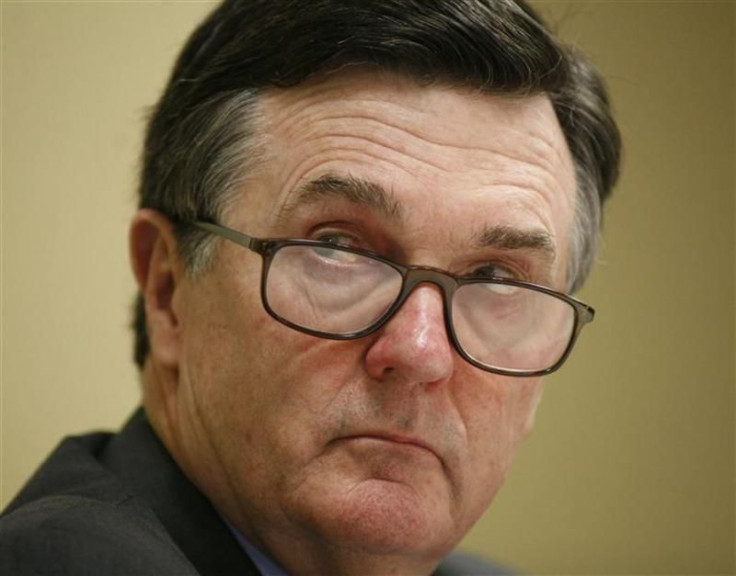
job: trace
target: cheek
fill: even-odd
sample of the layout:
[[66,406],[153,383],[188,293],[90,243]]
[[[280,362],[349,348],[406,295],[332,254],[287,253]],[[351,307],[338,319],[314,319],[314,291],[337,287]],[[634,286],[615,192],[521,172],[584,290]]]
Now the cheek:
[[[286,467],[299,468],[319,446],[329,427],[340,417],[334,410],[344,386],[355,375],[356,355],[350,343],[329,341],[304,335],[280,324],[268,315],[257,300],[253,305],[234,311],[217,311],[207,317],[202,339],[190,343],[189,379],[193,387],[193,398],[219,449],[227,452],[226,463],[255,469],[273,477],[292,473]],[[249,457],[246,462],[238,454],[248,453]],[[239,477],[253,470],[240,471]]]
[[485,380],[464,388],[461,393],[456,394],[456,400],[469,430],[469,437],[485,438],[489,440],[499,439],[514,442],[520,441],[528,430],[529,421],[533,419],[533,415],[542,392],[542,382],[540,378],[517,378],[492,376]]
[[516,449],[527,432],[529,422],[537,401],[541,384],[538,380],[533,380],[490,376],[482,382],[465,387],[456,394],[456,401],[467,430],[470,470],[469,490],[472,495],[471,501],[476,508],[475,512],[480,515],[503,483],[511,466]]
[[487,475],[503,478],[508,467],[511,448],[512,428],[509,407],[509,396],[506,391],[494,386],[482,390],[476,394],[469,395],[470,404],[465,409],[466,415],[465,420],[468,431],[469,446],[471,453],[471,461],[475,462],[479,476]]

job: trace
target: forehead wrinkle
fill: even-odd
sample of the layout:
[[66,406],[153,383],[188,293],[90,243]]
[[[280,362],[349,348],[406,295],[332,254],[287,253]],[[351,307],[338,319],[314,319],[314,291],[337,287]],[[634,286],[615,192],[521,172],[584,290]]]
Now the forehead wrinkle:
[[[457,141],[448,141],[439,135],[433,135],[426,130],[426,124],[413,125],[409,120],[400,116],[392,118],[393,121],[360,111],[335,114],[330,111],[319,115],[316,119],[331,129],[319,134],[319,138],[329,138],[364,141],[411,157],[413,161],[417,161],[446,172],[450,171],[440,162],[434,162],[427,158],[418,158],[406,153],[408,148],[414,151],[414,147],[405,143],[400,148],[396,145],[402,134],[412,142],[428,144],[433,150],[433,156],[437,156],[441,159],[447,157],[444,153],[449,150],[453,156],[460,155],[473,158],[491,155],[496,159],[505,159],[524,166],[539,164],[536,168],[553,173],[555,166],[555,160],[562,160],[564,155],[541,135],[511,131],[511,134],[520,134],[524,136],[524,145],[519,145],[513,150],[508,150],[501,146],[483,146],[463,140]],[[342,130],[342,123],[355,120],[362,128],[360,132]],[[553,155],[554,159],[544,154],[545,149]],[[396,105],[390,108],[402,109]],[[503,140],[508,141],[508,134]]]
[[[407,123],[391,122],[365,114],[326,115],[319,117],[321,121],[338,126],[344,120],[359,120],[364,129],[360,132],[344,132],[339,128],[326,131],[319,137],[344,141],[341,145],[334,144],[332,148],[343,151],[355,150],[366,155],[373,155],[370,151],[351,143],[359,141],[392,151],[409,160],[410,165],[420,164],[450,175],[457,170],[453,162],[459,156],[477,169],[486,170],[507,181],[508,185],[528,186],[541,191],[547,190],[564,189],[565,185],[555,176],[559,166],[565,163],[565,153],[549,142],[542,134],[511,131],[524,136],[523,145],[518,145],[511,149],[497,144],[482,146],[461,141],[449,142],[420,131]],[[432,149],[420,155],[411,152],[419,149],[410,142],[419,142],[429,145]],[[380,127],[381,131],[365,130],[366,126]],[[402,135],[409,139],[410,143],[402,142]],[[408,166],[403,169],[411,174],[413,170]],[[508,142],[508,135],[504,135],[503,141]],[[507,163],[499,165],[504,159]],[[374,156],[380,161],[381,156]]]
[[312,205],[330,199],[342,200],[371,209],[392,220],[402,220],[404,210],[401,202],[397,200],[392,192],[375,182],[350,175],[345,176],[330,172],[314,180],[309,180],[298,187],[294,193],[292,199],[283,206],[278,215],[278,219],[286,219],[296,210],[305,206]]
[[[301,136],[298,128],[306,132],[312,141],[329,141],[330,145],[324,145],[319,151],[323,153],[334,151],[344,152],[355,151],[367,156],[372,156],[379,160],[385,160],[377,151],[388,150],[407,160],[410,165],[419,164],[443,172],[453,172],[446,166],[448,162],[442,152],[450,149],[456,154],[479,153],[488,152],[483,147],[446,143],[411,128],[406,121],[398,117],[390,118],[380,118],[362,111],[338,113],[329,112],[321,113],[302,126],[292,119],[290,127],[293,133],[286,132],[280,137],[285,141]],[[416,154],[424,144],[432,146],[432,153]],[[413,173],[410,167],[396,165],[409,174]],[[349,131],[344,129],[344,123],[352,123]],[[314,124],[320,124],[319,130],[314,130]]]
[[[551,143],[551,136],[547,131],[534,129],[520,130],[506,122],[499,126],[505,133],[499,142],[508,144],[511,136],[521,136],[522,144],[511,147],[500,145],[479,145],[472,140],[464,139],[449,141],[443,138],[445,133],[426,131],[427,123],[404,115],[404,105],[361,94],[341,101],[348,108],[337,114],[333,108],[321,108],[325,101],[310,94],[306,101],[298,101],[286,110],[273,110],[278,119],[274,119],[273,129],[287,142],[305,136],[313,139],[338,141],[323,150],[336,149],[346,152],[353,149],[369,156],[371,152],[351,143],[360,141],[395,152],[409,160],[411,165],[420,164],[446,174],[456,169],[447,165],[460,155],[477,167],[484,165],[499,176],[514,179],[510,184],[531,185],[540,191],[565,186],[554,177],[557,168],[566,160],[566,151]],[[432,147],[431,154],[414,155],[410,151],[416,148],[401,139],[408,138],[410,142],[421,142]],[[498,169],[498,161],[508,160],[512,165]],[[343,127],[345,122],[352,122],[353,130],[345,131]],[[370,104],[379,109],[368,113],[364,104]],[[321,123],[322,129],[314,131],[315,123]],[[380,111],[386,112],[387,117],[377,117]],[[411,168],[407,165],[404,170],[411,173]],[[354,126],[360,126],[361,130],[355,131]]]

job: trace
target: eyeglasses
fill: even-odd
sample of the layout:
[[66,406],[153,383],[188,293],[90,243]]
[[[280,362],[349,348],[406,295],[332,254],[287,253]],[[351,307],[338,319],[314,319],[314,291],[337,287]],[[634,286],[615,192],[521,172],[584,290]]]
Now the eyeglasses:
[[445,324],[448,336],[458,353],[471,364],[485,371],[506,375],[523,377],[544,375],[557,370],[567,358],[583,326],[593,320],[594,309],[569,296],[539,285],[504,278],[458,277],[444,271],[428,267],[401,265],[370,251],[325,242],[302,239],[258,239],[214,223],[194,222],[196,227],[227,239],[262,255],[261,297],[265,310],[279,322],[303,333],[328,339],[343,340],[357,339],[371,334],[388,322],[418,285],[424,283],[435,284],[442,291]]

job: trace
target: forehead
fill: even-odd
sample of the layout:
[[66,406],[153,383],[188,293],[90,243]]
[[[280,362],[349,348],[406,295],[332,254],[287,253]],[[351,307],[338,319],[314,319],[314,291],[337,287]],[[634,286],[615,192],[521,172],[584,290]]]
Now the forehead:
[[368,208],[388,218],[394,215],[407,237],[419,237],[431,221],[433,238],[449,242],[451,230],[468,229],[468,233],[499,225],[545,230],[559,246],[566,245],[572,220],[575,182],[569,151],[549,100],[545,96],[519,97],[489,95],[440,84],[422,85],[403,77],[389,73],[349,72],[286,89],[270,89],[261,100],[260,130],[265,157],[259,181],[243,195],[250,217],[241,222],[252,230],[254,214],[269,234],[299,211],[301,204],[353,202],[356,196],[346,198],[344,194],[317,194],[310,184],[327,178],[364,183],[363,197],[384,190],[393,210],[381,210],[381,202],[366,202]]

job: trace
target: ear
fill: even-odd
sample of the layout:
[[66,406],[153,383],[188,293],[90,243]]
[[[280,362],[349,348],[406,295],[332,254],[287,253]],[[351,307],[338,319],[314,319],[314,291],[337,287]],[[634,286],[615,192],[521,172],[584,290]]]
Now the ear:
[[174,305],[174,298],[183,276],[183,266],[178,256],[177,244],[173,225],[166,216],[154,210],[142,209],[135,216],[131,225],[129,239],[131,261],[136,280],[144,301],[147,329],[150,346],[149,357],[169,368],[174,368],[178,363],[179,356],[180,324]]

